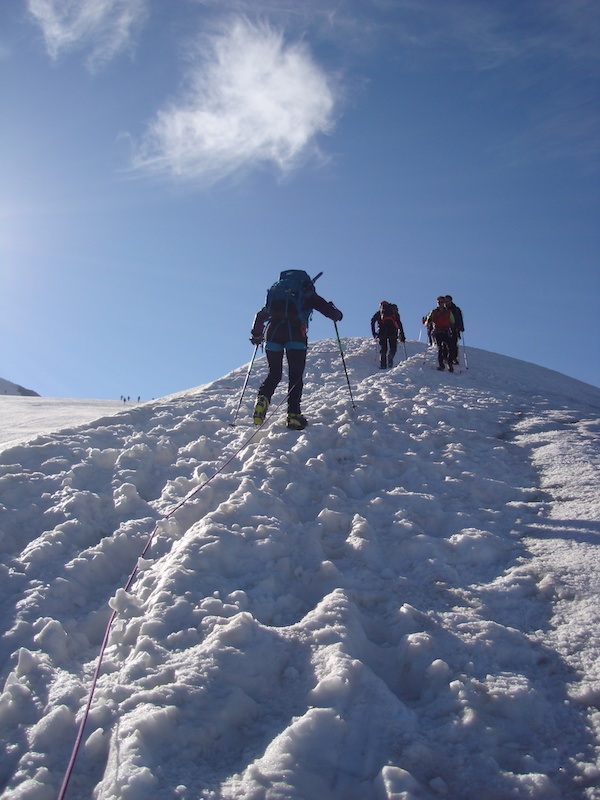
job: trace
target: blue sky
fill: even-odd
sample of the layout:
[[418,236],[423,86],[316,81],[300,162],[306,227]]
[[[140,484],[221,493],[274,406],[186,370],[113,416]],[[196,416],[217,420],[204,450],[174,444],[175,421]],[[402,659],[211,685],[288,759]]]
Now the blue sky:
[[[595,332],[600,322],[599,143],[599,4],[579,1],[321,0],[252,0],[81,0],[75,4],[52,0],[0,4],[0,375],[49,396],[111,398],[123,394],[148,399],[205,383],[248,361],[253,349],[248,340],[251,320],[280,269],[324,270],[318,291],[342,309],[341,336],[369,336],[369,320],[382,298],[398,302],[408,338],[419,338],[422,315],[433,307],[438,293],[451,293],[465,314],[465,344],[540,364],[599,386],[600,366]],[[332,323],[315,315],[310,332],[311,339],[334,336]]]

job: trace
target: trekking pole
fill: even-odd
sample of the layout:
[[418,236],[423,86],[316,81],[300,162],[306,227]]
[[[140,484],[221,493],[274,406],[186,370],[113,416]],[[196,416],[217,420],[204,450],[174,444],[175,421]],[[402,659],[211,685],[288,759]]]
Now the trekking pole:
[[375,364],[379,364],[381,359],[381,345],[377,336],[373,338],[374,345],[376,348]]
[[405,360],[408,359],[406,344],[406,342],[405,340],[402,342],[405,356]]
[[427,334],[427,342],[426,347],[424,351],[423,364],[427,361],[428,352],[431,345],[431,340],[430,342],[429,334]]
[[464,330],[462,333],[463,350],[463,354],[465,363],[465,369],[468,369],[468,360],[466,346],[464,339]]
[[356,408],[353,397],[349,378],[346,366],[345,359],[341,342],[337,325],[337,322],[334,321],[334,326],[336,334],[338,344],[342,360],[344,370],[346,377],[347,382],[353,409],[357,409]]
[[235,427],[235,422],[237,418],[242,402],[244,394],[248,384],[251,372],[257,353],[260,344],[257,344],[254,351],[252,358],[250,362],[244,384],[242,390],[238,405],[235,412],[234,416],[230,424],[231,427]]

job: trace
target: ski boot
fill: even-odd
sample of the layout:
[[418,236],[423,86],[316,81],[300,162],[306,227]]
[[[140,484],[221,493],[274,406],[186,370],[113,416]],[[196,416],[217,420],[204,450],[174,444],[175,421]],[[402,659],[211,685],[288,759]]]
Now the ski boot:
[[253,414],[253,421],[255,425],[262,425],[265,419],[266,414],[270,403],[269,399],[263,395],[259,395],[257,399]]
[[307,427],[308,423],[306,419],[302,414],[298,413],[288,413],[287,418],[287,427],[293,430],[302,430]]

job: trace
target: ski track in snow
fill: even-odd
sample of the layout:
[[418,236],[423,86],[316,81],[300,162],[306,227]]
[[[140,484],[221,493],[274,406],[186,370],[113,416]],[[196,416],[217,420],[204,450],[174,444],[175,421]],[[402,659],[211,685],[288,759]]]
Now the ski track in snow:
[[[600,697],[598,578],[600,390],[541,368],[470,347],[468,371],[437,373],[433,351],[408,342],[409,359],[380,372],[372,341],[342,340],[357,410],[352,407],[336,341],[322,341],[310,346],[302,408],[312,424],[301,434],[284,428],[283,382],[263,428],[255,432],[248,419],[265,363],[257,360],[236,427],[230,425],[246,374],[246,366],[209,385],[0,451],[0,687],[0,731],[6,747],[0,755],[0,789],[4,800],[55,799],[69,759],[111,608],[117,611],[84,737],[66,797],[137,800],[150,797],[213,800],[478,800],[599,798]],[[122,589],[156,523],[158,528],[129,593]],[[212,476],[216,475],[174,513],[173,508]]]

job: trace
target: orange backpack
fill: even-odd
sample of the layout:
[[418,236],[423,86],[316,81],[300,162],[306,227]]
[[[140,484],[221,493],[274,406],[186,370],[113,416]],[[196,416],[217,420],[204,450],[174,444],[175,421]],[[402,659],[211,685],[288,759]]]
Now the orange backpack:
[[449,330],[454,324],[454,319],[450,310],[446,308],[440,308],[438,307],[431,312],[430,321],[433,325],[434,329],[441,330]]

